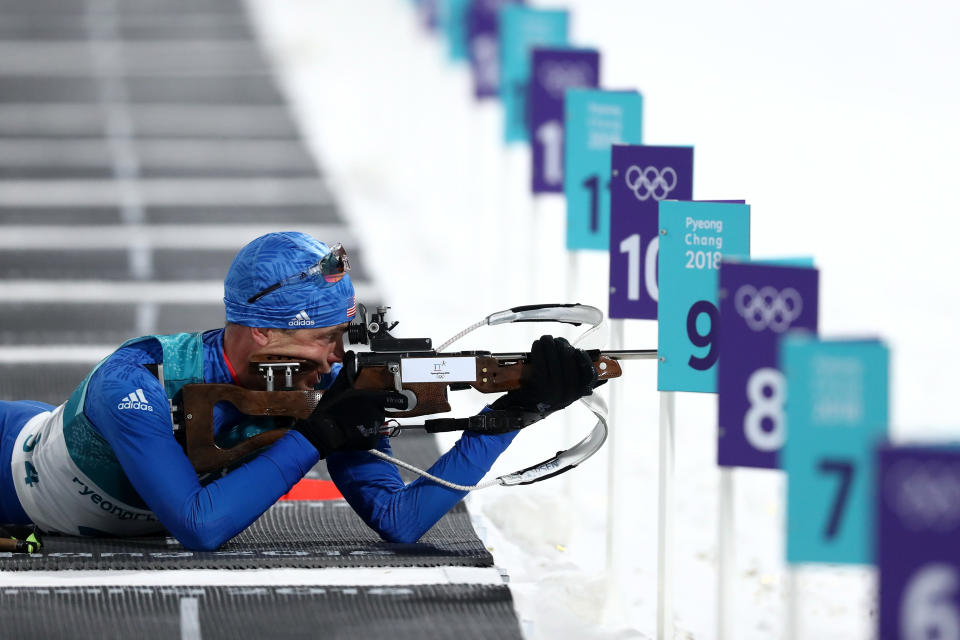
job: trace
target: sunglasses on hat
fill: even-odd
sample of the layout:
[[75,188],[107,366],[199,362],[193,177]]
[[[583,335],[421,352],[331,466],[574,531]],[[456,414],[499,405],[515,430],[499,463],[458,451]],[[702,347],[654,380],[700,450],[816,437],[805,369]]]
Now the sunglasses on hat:
[[246,303],[251,304],[270,293],[287,285],[300,283],[309,280],[313,280],[315,284],[321,288],[332,286],[341,280],[350,267],[346,251],[341,243],[336,243],[320,261],[303,271],[285,278],[278,282],[260,291],[248,299]]

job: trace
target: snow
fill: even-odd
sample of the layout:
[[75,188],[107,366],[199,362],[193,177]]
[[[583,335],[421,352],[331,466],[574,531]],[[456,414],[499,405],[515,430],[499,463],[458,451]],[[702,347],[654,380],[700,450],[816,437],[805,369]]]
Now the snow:
[[[892,348],[892,432],[896,440],[957,436],[954,393],[960,344],[953,336],[960,311],[954,242],[959,233],[960,198],[954,184],[958,169],[960,82],[957,78],[959,7],[946,2],[810,2],[800,5],[744,0],[732,3],[569,0],[575,44],[600,47],[605,87],[641,89],[645,99],[645,142],[695,145],[695,198],[746,198],[752,206],[752,253],[761,257],[812,255],[821,271],[821,327],[824,335],[881,335]],[[467,69],[446,62],[443,43],[418,26],[412,4],[403,0],[249,0],[332,192],[348,216],[368,273],[373,273],[403,337],[429,336],[439,342],[492,312],[519,304],[578,301],[606,308],[607,256],[597,252],[568,257],[563,249],[564,202],[556,196],[535,201],[528,195],[529,150],[521,145],[503,148],[499,105],[473,102]],[[617,456],[614,528],[608,529],[608,447],[576,470],[536,486],[477,491],[467,500],[499,565],[506,569],[527,638],[654,638],[656,630],[658,401],[653,363],[633,362],[602,393],[619,386],[622,406],[613,425]],[[787,588],[792,580],[800,602],[797,638],[870,638],[875,634],[873,569],[812,567],[788,573],[783,562],[783,477],[777,472],[738,470],[735,474],[734,638],[785,638]],[[677,398],[675,638],[713,638],[715,629],[718,470],[715,464],[716,399],[712,395],[682,394]],[[523,432],[493,471],[498,474],[526,466],[578,441],[590,427],[588,411],[576,407]],[[537,334],[529,325],[478,330],[457,346],[520,350]],[[626,348],[653,348],[657,337],[654,324],[637,321],[625,325]],[[452,399],[458,416],[482,407],[483,398],[463,392]],[[607,567],[607,535],[628,545]],[[537,328],[573,337],[576,332],[544,326]]]

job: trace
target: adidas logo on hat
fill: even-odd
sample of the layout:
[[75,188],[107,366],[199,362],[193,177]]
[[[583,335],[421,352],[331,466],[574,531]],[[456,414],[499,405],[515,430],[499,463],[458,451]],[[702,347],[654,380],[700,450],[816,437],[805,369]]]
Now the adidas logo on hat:
[[128,409],[135,409],[145,411],[153,412],[154,408],[149,404],[143,393],[142,389],[137,388],[137,390],[124,397],[119,403],[117,408],[121,410]]
[[288,323],[289,326],[312,326],[316,323],[312,320],[310,318],[305,311],[300,311],[295,318]]

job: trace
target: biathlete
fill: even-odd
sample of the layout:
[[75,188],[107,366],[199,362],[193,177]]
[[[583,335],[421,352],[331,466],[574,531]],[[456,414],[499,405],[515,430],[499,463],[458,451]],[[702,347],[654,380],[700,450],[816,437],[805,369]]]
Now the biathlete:
[[[225,327],[198,333],[147,336],[127,341],[95,367],[64,403],[57,407],[33,401],[0,402],[0,524],[35,525],[43,532],[90,536],[134,536],[167,531],[189,550],[214,550],[246,528],[324,458],[330,475],[347,502],[385,541],[415,542],[466,494],[422,478],[405,485],[395,466],[365,451],[373,447],[390,454],[388,437],[365,435],[385,421],[385,406],[396,406],[395,392],[355,390],[346,375],[338,376],[345,356],[343,338],[357,307],[345,252],[296,231],[263,235],[238,251],[224,282]],[[278,441],[227,473],[198,476],[174,434],[169,406],[182,386],[192,383],[230,383],[263,390],[264,380],[246,369],[251,356],[263,354],[287,356],[319,362],[319,368],[295,377],[298,389],[327,389],[310,418],[297,421]],[[549,414],[590,393],[597,380],[588,356],[562,340],[545,336],[533,344],[530,361],[532,376],[523,387],[498,398],[493,408]],[[496,435],[467,432],[429,470],[432,474],[465,486],[477,483],[516,436],[514,431]],[[229,442],[255,430],[273,427],[272,418],[245,417],[228,405],[215,407],[214,429],[217,442]],[[147,367],[162,363],[164,383]]]

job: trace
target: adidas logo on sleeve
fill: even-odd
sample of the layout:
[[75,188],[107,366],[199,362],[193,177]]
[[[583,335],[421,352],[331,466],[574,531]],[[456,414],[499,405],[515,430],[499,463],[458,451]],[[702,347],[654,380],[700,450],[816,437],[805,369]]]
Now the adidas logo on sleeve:
[[153,412],[154,408],[149,404],[143,393],[142,389],[137,388],[137,390],[124,397],[119,403],[117,408],[121,410],[128,409],[132,409]]
[[295,318],[288,323],[289,326],[313,326],[315,323],[308,315],[305,311],[302,311],[297,314]]

